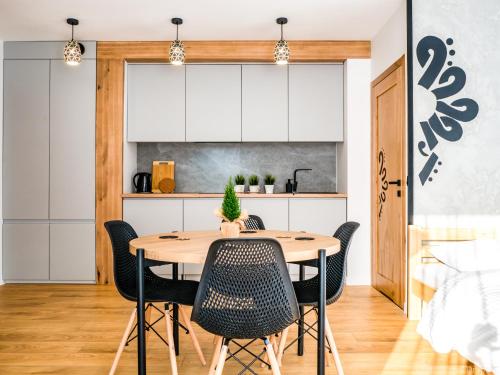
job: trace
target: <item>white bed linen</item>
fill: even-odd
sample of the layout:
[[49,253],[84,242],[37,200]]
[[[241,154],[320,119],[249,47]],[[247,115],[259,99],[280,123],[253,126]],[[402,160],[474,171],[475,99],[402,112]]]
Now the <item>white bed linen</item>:
[[464,357],[487,371],[491,371],[496,375],[500,375],[500,271],[466,272],[460,273],[455,277],[447,280],[438,290],[424,311],[422,318],[417,328],[418,333],[428,341],[438,353],[447,353],[455,349]]
[[438,262],[433,262],[431,263],[421,263],[416,266],[413,274],[413,278],[430,287],[434,289],[437,289],[444,284],[448,280],[458,275],[459,273],[458,271],[442,263]]

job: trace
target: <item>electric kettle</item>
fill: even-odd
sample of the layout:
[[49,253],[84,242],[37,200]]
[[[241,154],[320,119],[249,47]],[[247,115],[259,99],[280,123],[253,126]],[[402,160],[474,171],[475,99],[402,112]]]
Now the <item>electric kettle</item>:
[[150,173],[143,172],[139,172],[134,175],[133,180],[133,184],[136,190],[136,193],[149,193],[151,192],[152,182],[152,178]]

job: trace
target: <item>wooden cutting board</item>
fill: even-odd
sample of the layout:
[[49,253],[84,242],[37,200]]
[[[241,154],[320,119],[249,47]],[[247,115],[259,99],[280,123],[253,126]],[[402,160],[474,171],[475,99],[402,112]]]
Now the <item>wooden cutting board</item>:
[[[160,186],[160,182],[165,179],[173,180],[175,183],[175,161],[153,161],[152,170],[152,193],[162,193]],[[169,192],[173,192],[173,190]],[[175,184],[174,182],[174,188]]]

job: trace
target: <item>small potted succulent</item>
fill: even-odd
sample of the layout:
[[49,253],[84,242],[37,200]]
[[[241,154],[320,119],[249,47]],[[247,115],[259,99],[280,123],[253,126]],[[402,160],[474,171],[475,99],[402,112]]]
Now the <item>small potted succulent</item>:
[[236,175],[235,178],[235,186],[234,188],[236,193],[243,193],[245,190],[245,177],[242,175]]
[[240,230],[244,225],[244,220],[248,218],[246,211],[240,209],[239,199],[236,195],[232,179],[230,178],[228,183],[225,188],[224,198],[221,207],[215,210],[215,215],[223,220],[220,227],[222,234],[222,236],[226,238],[239,237]]
[[256,175],[251,175],[249,178],[249,188],[251,193],[258,193],[260,192],[259,181],[259,177]]
[[267,174],[265,177],[264,181],[265,185],[265,190],[266,194],[273,194],[274,192],[274,186],[275,180],[276,180],[274,176],[270,174]]

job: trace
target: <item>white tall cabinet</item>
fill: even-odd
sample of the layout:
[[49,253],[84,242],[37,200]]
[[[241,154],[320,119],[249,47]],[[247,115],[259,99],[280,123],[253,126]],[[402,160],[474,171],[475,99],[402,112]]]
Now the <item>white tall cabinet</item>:
[[4,112],[3,185],[3,277],[6,282],[95,282],[95,107],[96,75],[95,42],[85,42],[86,53],[80,66],[68,67],[61,59],[64,43],[32,42],[5,42],[4,47]]

